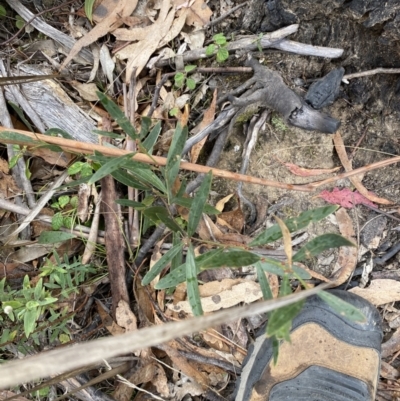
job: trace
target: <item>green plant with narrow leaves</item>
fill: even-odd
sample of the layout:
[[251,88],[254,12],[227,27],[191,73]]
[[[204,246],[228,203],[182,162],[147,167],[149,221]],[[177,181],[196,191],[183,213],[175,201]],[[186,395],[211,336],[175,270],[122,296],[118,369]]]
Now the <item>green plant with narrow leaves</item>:
[[[304,280],[311,279],[310,274],[299,265],[328,249],[355,245],[338,234],[324,234],[313,239],[288,257],[290,264],[259,254],[251,248],[267,245],[283,238],[282,227],[289,233],[294,233],[322,220],[337,210],[338,206],[327,206],[304,212],[269,228],[254,238],[246,248],[230,247],[223,244],[215,243],[213,249],[203,254],[196,256],[193,249],[202,243],[195,235],[203,214],[219,214],[217,210],[207,203],[212,181],[212,172],[206,174],[200,187],[192,198],[185,196],[185,181],[181,182],[180,171],[181,156],[188,134],[187,128],[177,124],[168,153],[165,167],[158,167],[138,162],[132,159],[133,154],[116,157],[107,157],[98,152],[90,156],[91,161],[96,167],[93,173],[67,185],[72,186],[85,182],[92,184],[109,174],[124,185],[137,189],[141,195],[138,201],[123,199],[116,200],[121,206],[132,207],[139,212],[142,234],[153,225],[163,225],[170,230],[172,237],[172,246],[148,271],[143,277],[142,284],[147,285],[169,268],[169,272],[159,279],[155,285],[156,290],[171,289],[181,283],[186,282],[188,299],[194,315],[202,315],[202,309],[197,276],[202,271],[221,267],[238,268],[251,265],[255,267],[264,299],[272,299],[272,293],[265,272],[281,276],[280,297],[292,293],[290,280],[297,280],[305,287]],[[137,143],[138,150],[151,158],[153,149],[161,130],[160,122],[151,129],[151,120],[142,117],[142,126],[139,134],[117,105],[103,94],[99,93],[101,103],[122,129],[128,137]],[[302,301],[270,312],[267,328],[267,335],[271,337],[275,345],[276,358],[280,339],[289,339],[289,332],[293,319],[302,307]],[[322,293],[323,299],[350,319],[359,320],[363,317],[356,309],[328,293]],[[186,209],[185,217],[177,215],[175,205]],[[123,139],[120,135],[99,131],[95,131],[99,134]],[[3,134],[12,136],[12,132]]]
[[228,42],[227,41],[226,36],[221,33],[219,33],[213,36],[213,43],[207,46],[206,50],[206,54],[207,56],[211,56],[215,54],[217,62],[222,63],[228,59],[229,55],[229,53],[227,47]]
[[6,343],[19,339],[23,341],[31,337],[35,343],[39,344],[38,334],[44,329],[48,330],[50,343],[57,339],[62,342],[69,341],[69,331],[66,326],[68,318],[72,317],[67,310],[59,307],[59,303],[67,301],[73,292],[78,293],[78,288],[97,272],[92,265],[82,265],[78,258],[70,262],[66,254],[62,260],[54,250],[53,255],[55,263],[48,259],[40,269],[39,279],[33,286],[28,275],[24,277],[21,289],[13,289],[4,278],[0,281],[0,301],[1,305],[0,316],[2,331],[0,338],[0,350]]

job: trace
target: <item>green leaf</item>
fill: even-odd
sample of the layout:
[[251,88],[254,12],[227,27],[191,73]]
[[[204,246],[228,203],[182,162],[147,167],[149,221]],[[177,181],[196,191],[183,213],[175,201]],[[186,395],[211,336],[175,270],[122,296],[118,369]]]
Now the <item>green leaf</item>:
[[123,139],[123,136],[119,134],[117,134],[113,132],[106,131],[95,129],[91,131],[98,135],[99,135],[112,138],[115,139]]
[[65,216],[63,219],[63,226],[69,229],[73,229],[74,225],[74,220],[73,218],[69,216]]
[[51,231],[43,231],[40,235],[38,242],[40,244],[52,244],[69,240],[76,237],[75,235],[67,232]]
[[81,170],[83,166],[84,162],[79,161],[74,163],[68,168],[68,173],[69,175],[73,175],[78,174]]
[[114,201],[117,202],[115,203],[122,205],[122,206],[131,207],[135,209],[140,210],[147,208],[149,206],[147,206],[142,203],[126,199],[118,199]]
[[[186,269],[185,264],[181,264],[181,265],[177,267],[168,274],[162,278],[155,286],[156,289],[164,289],[173,287],[185,281],[186,279]],[[209,259],[216,255],[220,254],[224,251],[221,247],[220,249],[213,250],[197,257],[196,258],[196,262],[197,270],[199,273],[199,268],[201,264],[207,263]]]
[[36,313],[37,313],[36,309],[26,309],[23,317],[24,319],[24,329],[25,335],[28,339],[30,335],[34,330],[36,326]]
[[241,267],[250,265],[254,264],[260,260],[260,256],[257,255],[251,252],[240,250],[233,249],[231,248],[222,253],[217,253],[212,255],[199,263],[200,270],[203,270],[220,267]]
[[343,316],[351,321],[364,323],[366,320],[365,315],[357,308],[349,303],[345,302],[345,301],[329,292],[321,291],[317,295],[322,299],[334,310],[340,315]]
[[85,4],[84,9],[85,9],[85,13],[88,19],[92,22],[93,4],[94,6],[95,0],[85,0]]
[[18,105],[10,101],[8,101],[8,103],[14,110],[22,121],[28,128],[31,132],[34,132],[33,128],[27,119],[25,118],[24,113],[18,106]]
[[175,74],[174,79],[174,83],[177,89],[178,88],[182,88],[185,80],[185,75],[181,72],[179,72]]
[[107,96],[100,92],[96,92],[102,104],[112,117],[122,129],[130,138],[134,140],[139,139],[135,129],[132,125],[128,119],[116,104],[110,100]]
[[207,46],[205,54],[207,55],[205,56],[212,56],[214,53],[216,48],[215,44],[211,44]]
[[187,290],[187,294],[188,300],[192,310],[194,316],[199,316],[203,315],[198,283],[197,276],[197,272],[195,259],[192,244],[190,244],[187,252],[186,261],[186,274]]
[[229,58],[229,53],[227,49],[223,47],[219,49],[218,49],[216,57],[217,62],[220,63],[224,62],[225,61]]
[[150,284],[151,281],[160,274],[163,269],[169,264],[176,255],[182,253],[183,243],[178,243],[180,244],[175,245],[158,260],[147,273],[142,280],[142,285],[144,286]]
[[4,6],[0,5],[0,18],[2,18],[6,17],[6,8],[5,10]]
[[8,143],[8,141],[13,141],[25,143],[24,142],[34,143],[37,141],[35,141],[31,138],[23,134],[18,133],[16,132],[8,131],[4,131],[0,133],[0,141],[5,142],[3,143]]
[[133,178],[131,174],[127,172],[120,170],[116,170],[111,174],[114,179],[123,184],[129,187],[135,188],[141,190],[146,190],[150,189],[150,185],[145,185]]
[[2,302],[2,304],[3,310],[5,306],[10,306],[15,310],[21,308],[24,304],[18,301],[14,301],[16,300],[12,301],[6,301]]
[[78,204],[79,200],[77,196],[73,196],[70,200],[70,205],[74,208],[76,209],[78,206]]
[[173,117],[177,116],[179,112],[179,108],[177,107],[172,108],[169,112],[169,114],[172,118]]
[[[172,203],[177,204],[186,208],[190,209],[192,206],[193,202],[193,198],[183,197],[174,197],[172,201]],[[222,213],[217,209],[211,205],[205,204],[204,207],[204,213],[214,215],[215,215]]]
[[173,231],[181,231],[181,229],[179,225],[171,218],[166,208],[164,207],[159,206],[155,206],[153,207],[149,207],[143,210],[142,213],[149,218],[156,224],[159,225],[160,222],[164,223],[165,225]]
[[289,276],[287,274],[285,275],[284,275],[282,280],[281,283],[279,291],[279,297],[283,297],[292,293],[292,291],[289,280]]
[[93,169],[90,164],[86,163],[84,163],[82,167],[81,172],[80,172],[82,177],[92,177],[93,173]]
[[[263,258],[259,263],[261,268],[266,272],[267,272],[283,277],[288,269],[286,265],[277,260],[270,258]],[[292,266],[291,270],[296,274],[289,273],[289,276],[292,278],[310,279],[311,275],[306,271],[302,268],[298,266]]]
[[58,230],[63,226],[63,217],[61,213],[62,212],[57,212],[59,213],[54,214],[51,221],[52,229],[57,231]]
[[43,280],[41,277],[40,279],[37,283],[35,287],[34,294],[35,301],[36,300],[40,300],[42,293],[43,284]]
[[309,259],[319,254],[325,250],[333,248],[337,248],[341,246],[357,246],[347,239],[337,234],[330,233],[319,236],[311,240],[294,255],[292,261],[302,261],[306,259]]
[[158,121],[144,141],[143,140],[142,145],[149,153],[153,153],[151,151],[158,138],[161,131],[161,121]]
[[144,116],[142,116],[141,119],[141,130],[139,135],[141,140],[144,139],[149,132],[150,127],[152,122],[152,119],[148,117]]
[[[287,219],[283,221],[291,233],[302,229],[308,226],[312,222],[317,222],[323,219],[338,209],[339,206],[335,205],[325,206],[301,213],[298,217]],[[250,247],[258,246],[273,242],[281,238],[282,234],[280,227],[276,224],[265,231],[256,237],[249,245]]]
[[16,16],[15,24],[18,29],[22,29],[25,25],[25,20],[19,15]]
[[131,172],[132,175],[144,185],[149,184],[151,185],[163,193],[167,193],[167,189],[165,185],[151,169],[150,167],[144,164],[136,162],[130,160],[125,163],[124,168]]
[[179,172],[180,166],[181,156],[187,137],[188,129],[186,125],[183,129],[179,122],[174,133],[172,140],[168,153],[166,166],[164,170],[168,192],[170,202],[173,198],[172,189]]
[[263,296],[263,300],[268,300],[273,299],[273,296],[271,288],[263,270],[260,265],[260,262],[257,262],[255,265],[258,279]]
[[205,176],[201,185],[199,189],[196,193],[189,211],[187,234],[190,237],[195,233],[203,213],[204,208],[211,188],[212,177],[212,173],[210,170]]
[[117,170],[126,163],[126,161],[131,159],[134,155],[134,153],[130,153],[130,154],[115,158],[110,158],[109,161],[102,165],[99,170],[96,171],[91,177],[88,182],[89,185],[92,184],[108,175]]
[[[260,260],[259,256],[250,252],[240,250],[232,249],[225,251],[221,248],[219,249],[213,250],[197,257],[196,258],[196,264],[198,272],[212,268],[216,268],[225,266],[228,267],[241,267],[254,264]],[[156,289],[163,289],[173,287],[185,281],[186,277],[185,268],[185,264],[182,264],[161,279],[155,286]]]
[[194,90],[196,86],[196,81],[194,79],[190,78],[189,77],[186,81],[186,85],[189,90]]
[[67,139],[75,140],[76,139],[67,132],[59,128],[51,128],[45,131],[44,135],[56,137],[61,137]]
[[71,198],[67,195],[63,195],[58,198],[58,202],[60,206],[62,209],[69,203],[70,199]]
[[227,42],[226,38],[223,33],[218,33],[213,36],[213,40],[216,44],[220,46],[224,46]]
[[9,169],[11,169],[15,167],[18,161],[22,156],[22,153],[19,153],[15,155],[11,157],[11,158],[9,162]]
[[[174,270],[182,264],[182,261],[183,257],[182,253],[177,253],[173,258],[171,261],[171,265],[170,270],[172,271]],[[173,242],[172,240],[173,246],[177,246],[182,243],[182,238],[180,234],[181,233],[176,232],[174,233],[173,234]]]
[[198,67],[195,65],[188,65],[184,67],[185,72],[188,73],[189,73],[195,70]]
[[287,339],[290,328],[293,320],[295,316],[299,313],[302,308],[304,304],[304,300],[302,300],[287,306],[282,307],[271,312],[269,316],[268,324],[267,329],[267,335],[270,336],[276,335],[278,339],[279,338],[283,338]]

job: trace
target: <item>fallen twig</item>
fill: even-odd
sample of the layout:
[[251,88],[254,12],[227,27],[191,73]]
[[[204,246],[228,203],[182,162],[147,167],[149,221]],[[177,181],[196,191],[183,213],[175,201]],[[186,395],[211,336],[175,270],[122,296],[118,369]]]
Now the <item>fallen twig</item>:
[[[256,35],[246,36],[235,41],[229,42],[226,48],[230,53],[238,50],[245,51],[251,51],[268,48],[273,48],[297,54],[314,56],[328,58],[339,58],[343,53],[343,49],[325,47],[308,45],[285,39],[285,37],[297,32],[299,26],[298,24],[294,24],[270,33],[264,34],[261,38]],[[181,56],[185,64],[192,61],[207,58],[206,52],[206,48],[202,48],[187,52]],[[174,65],[174,58],[170,59],[165,59],[161,60],[156,63],[157,68]]]
[[377,74],[400,74],[400,68],[376,68],[376,69],[350,74],[344,75],[342,79],[342,82],[347,83],[348,80],[361,77],[369,76]]
[[[63,138],[54,137],[38,134],[33,134],[29,132],[21,130],[11,130],[4,127],[0,127],[0,142],[18,144],[30,147],[39,145],[41,142],[44,143],[57,145],[65,151],[82,153],[88,155],[92,155],[96,151],[101,153],[106,156],[117,157],[129,154],[130,152],[122,149],[112,148],[99,145],[71,140]],[[310,192],[312,188],[307,185],[298,185],[286,184],[261,178],[235,173],[220,169],[212,168],[187,162],[180,162],[181,169],[202,173],[207,173],[212,170],[214,176],[225,178],[236,181],[242,181],[254,184],[276,187],[289,190],[296,190],[306,192]],[[166,165],[167,159],[159,156],[151,156],[141,153],[136,153],[132,158],[133,160],[144,163],[162,166]],[[4,132],[21,134],[28,138],[11,138],[9,135],[5,136]]]
[[[201,173],[206,173],[210,171],[216,176],[236,181],[241,181],[249,183],[297,191],[310,192],[324,185],[335,182],[342,179],[352,177],[360,174],[400,162],[400,156],[397,156],[384,160],[344,173],[328,178],[324,180],[302,185],[285,184],[278,182],[250,176],[234,173],[224,170],[186,162],[181,162],[180,168],[186,170]],[[36,146],[42,142],[57,145],[65,151],[72,152],[76,152],[90,155],[97,151],[106,156],[113,156],[117,157],[126,155],[130,152],[121,149],[113,148],[82,142],[67,139],[36,134],[21,130],[11,130],[0,126],[0,143],[9,143],[18,144],[30,147]],[[150,156],[140,153],[136,153],[131,159],[143,163],[162,166],[166,165],[166,158],[157,156]],[[29,138],[10,138],[10,135],[5,136],[5,132],[21,134]]]
[[331,283],[326,283],[309,290],[299,292],[277,299],[255,303],[244,306],[216,312],[209,315],[188,319],[178,322],[164,324],[126,333],[115,337],[107,337],[88,342],[77,344],[73,347],[66,347],[53,350],[35,356],[9,362],[0,365],[1,389],[6,388],[49,376],[94,363],[115,356],[120,355],[163,343],[180,336],[186,335],[206,329],[228,321],[263,313],[285,306],[306,298],[330,287]]

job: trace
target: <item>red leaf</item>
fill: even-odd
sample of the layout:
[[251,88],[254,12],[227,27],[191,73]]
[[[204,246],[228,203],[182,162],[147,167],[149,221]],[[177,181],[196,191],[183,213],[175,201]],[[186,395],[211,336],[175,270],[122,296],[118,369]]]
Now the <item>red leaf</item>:
[[366,198],[357,191],[351,191],[350,189],[346,188],[340,190],[339,188],[334,188],[332,192],[325,190],[321,192],[318,196],[319,197],[332,204],[337,204],[343,207],[348,208],[352,208],[358,204],[362,204],[374,207],[377,206],[372,202]]

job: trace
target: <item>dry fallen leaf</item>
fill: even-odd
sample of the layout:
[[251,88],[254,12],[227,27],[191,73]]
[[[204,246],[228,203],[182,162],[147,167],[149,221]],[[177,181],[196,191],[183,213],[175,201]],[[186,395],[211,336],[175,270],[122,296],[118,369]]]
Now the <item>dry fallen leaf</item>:
[[[213,94],[213,98],[211,103],[208,109],[204,113],[203,119],[198,126],[196,126],[194,130],[196,133],[202,131],[206,127],[211,124],[214,120],[215,113],[216,107],[217,93],[216,89]],[[205,143],[208,138],[208,135],[202,140],[193,146],[190,152],[191,163],[196,163],[199,155]]]
[[[201,298],[202,306],[204,313],[212,312],[224,308],[228,308],[242,302],[247,303],[253,302],[262,298],[262,293],[259,284],[249,280],[244,280],[243,282],[234,286],[229,290],[222,291],[218,294],[208,297]],[[173,312],[179,312],[183,311],[191,315],[192,311],[188,301],[182,301],[174,305],[167,305]]]
[[99,13],[95,15],[100,15],[104,18],[95,27],[79,40],[75,44],[59,69],[63,70],[69,63],[79,52],[82,48],[90,45],[103,36],[104,36],[122,24],[121,18],[129,16],[135,9],[137,4],[137,0],[120,0],[116,1],[108,0],[104,0]]
[[[346,282],[355,269],[357,262],[358,251],[357,247],[340,247],[339,253],[337,261],[333,270],[332,278],[331,278],[335,285],[338,286]],[[339,208],[335,214],[341,235],[353,242],[355,242],[355,234],[352,221],[346,210],[343,208]]]
[[118,303],[118,305],[116,309],[116,320],[118,325],[125,328],[127,333],[128,332],[137,330],[137,320],[128,303],[125,301],[121,299]]
[[[344,143],[339,131],[337,131],[333,138],[336,150],[340,160],[346,172],[349,172],[353,170],[351,161],[348,158]],[[349,177],[349,179],[357,190],[364,196],[371,201],[381,204],[391,204],[394,203],[386,199],[382,198],[370,193],[364,186],[361,182],[360,176],[352,176],[354,177]]]
[[[338,189],[340,188],[335,187],[330,193],[327,189],[323,191],[317,196],[332,204],[337,204],[345,208],[352,208],[356,205],[361,204],[369,206],[376,207],[376,205],[364,196],[357,191],[353,191],[348,188]],[[373,193],[369,192],[369,194],[374,195]]]
[[125,333],[125,330],[116,323],[114,321],[107,311],[105,309],[101,302],[97,301],[96,300],[97,310],[99,315],[101,319],[103,324],[107,329],[110,333],[111,335],[116,336],[120,335]]
[[309,169],[301,167],[295,164],[281,161],[278,157],[274,157],[289,170],[292,174],[303,177],[308,177],[315,176],[332,173],[340,169],[340,167],[336,167],[331,169]]
[[369,288],[362,288],[356,287],[349,290],[349,291],[362,297],[370,302],[374,305],[377,306],[385,304],[392,302],[400,301],[400,282],[395,280],[387,279],[377,279],[371,281]]

